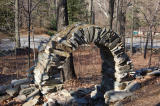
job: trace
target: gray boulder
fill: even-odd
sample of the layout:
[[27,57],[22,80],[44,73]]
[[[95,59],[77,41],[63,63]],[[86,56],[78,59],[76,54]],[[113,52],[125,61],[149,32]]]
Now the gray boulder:
[[132,92],[137,90],[141,88],[141,84],[139,82],[135,81],[131,82],[125,89],[125,91]]
[[107,104],[113,102],[115,102],[125,99],[125,98],[133,95],[131,92],[121,91],[107,91],[104,95],[106,105]]
[[19,90],[19,88],[17,87],[13,88],[10,88],[6,90],[6,93],[10,95],[10,96],[14,96],[18,94]]

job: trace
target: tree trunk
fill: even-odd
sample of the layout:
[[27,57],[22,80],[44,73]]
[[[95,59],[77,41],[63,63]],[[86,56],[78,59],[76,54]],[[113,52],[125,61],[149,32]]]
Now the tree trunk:
[[91,5],[90,14],[91,12],[90,24],[95,24],[95,16],[93,6],[93,0],[91,0]]
[[[30,57],[31,59],[30,54],[30,42],[31,28],[31,12],[32,4],[32,0],[28,0],[28,67],[30,68],[31,64],[31,60]],[[27,73],[30,75],[32,73]]]
[[119,12],[119,8],[120,0],[117,0],[116,5],[116,32],[118,32],[118,22]]
[[123,0],[120,0],[119,4],[120,2],[119,6],[118,17],[117,16],[118,20],[117,24],[118,30],[119,31],[117,31],[120,36],[121,36],[124,47],[125,49],[125,32],[126,18],[126,6],[125,8]]
[[61,29],[69,24],[68,19],[68,15],[67,4],[67,0],[60,0],[56,2],[58,2],[57,5],[58,3],[57,8],[57,29],[58,31],[63,30]]
[[114,6],[115,0],[109,0],[109,26],[112,31],[113,16],[114,12]]
[[20,45],[20,40],[19,27],[19,0],[16,0],[15,3],[15,34],[16,44],[16,48],[20,48],[21,44]]
[[[67,2],[67,0],[59,0],[57,4],[58,4],[57,7],[57,30],[59,31],[63,29],[63,27],[67,26],[69,24],[68,17]],[[65,81],[75,78],[76,78],[74,67],[73,60],[72,52],[70,56],[70,57],[66,59],[66,63],[64,65],[63,72],[61,72],[61,80],[62,78],[64,82]]]
[[130,51],[131,55],[133,55],[133,37],[134,25],[134,8],[133,10],[134,5],[132,8],[132,25],[131,38]]
[[[150,33],[149,35],[150,32],[148,32],[147,35],[146,42],[144,50],[144,58],[146,59],[147,50],[149,38]],[[149,29],[150,31],[150,28]]]
[[150,57],[148,65],[150,69],[151,66],[152,56],[153,43],[153,42],[152,29],[150,29],[150,34],[151,40],[151,44]]

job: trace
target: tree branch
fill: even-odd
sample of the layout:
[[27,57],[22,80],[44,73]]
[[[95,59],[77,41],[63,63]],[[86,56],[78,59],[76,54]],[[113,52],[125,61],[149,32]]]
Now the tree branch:
[[22,1],[22,7],[27,14],[29,11],[25,9],[27,8],[24,7],[24,1]]
[[101,1],[100,3],[100,0],[96,0],[97,3],[99,7],[104,14],[108,19],[109,15],[106,8],[106,4],[104,3],[102,3],[105,5],[102,5]]
[[42,0],[39,0],[34,6],[31,10],[31,12],[37,7]]

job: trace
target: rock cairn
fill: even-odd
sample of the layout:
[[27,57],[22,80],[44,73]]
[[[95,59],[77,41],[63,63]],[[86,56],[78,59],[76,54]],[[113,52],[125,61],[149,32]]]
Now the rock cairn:
[[99,47],[102,59],[102,80],[101,87],[103,92],[110,90],[114,88],[116,90],[124,90],[128,82],[130,73],[133,71],[133,67],[131,62],[128,56],[125,54],[123,44],[120,37],[114,32],[111,30],[107,30],[106,28],[93,25],[79,24],[75,24],[65,28],[60,32],[51,37],[48,43],[43,44],[39,49],[39,52],[37,64],[34,70],[34,83],[38,85],[42,92],[44,94],[54,89],[55,89],[55,83],[53,80],[53,76],[60,72],[63,68],[63,64],[65,63],[65,59],[69,57],[72,52],[77,49],[79,45],[93,43]]

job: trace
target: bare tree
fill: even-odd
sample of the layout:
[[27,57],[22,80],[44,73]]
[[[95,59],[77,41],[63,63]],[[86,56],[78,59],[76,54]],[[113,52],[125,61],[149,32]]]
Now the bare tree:
[[[142,7],[140,8],[139,9],[139,10],[143,16],[145,21],[146,21],[146,23],[148,27],[148,31],[147,35],[146,42],[144,50],[144,58],[146,58],[148,44],[149,38],[150,36],[151,44],[151,52],[149,61],[148,65],[149,63],[149,68],[151,64],[152,51],[153,45],[153,38],[152,31],[153,33],[153,28],[156,27],[157,23],[158,23],[158,19],[157,17],[159,13],[160,9],[159,11],[160,7],[160,0],[156,1],[150,1],[144,2],[146,1],[142,2],[139,3],[144,5],[142,9]],[[156,3],[157,5],[153,7],[153,5],[155,5]]]
[[[42,0],[39,0],[32,8],[32,0],[28,0],[27,5],[27,10],[25,7],[23,1],[22,4],[23,8],[26,13],[26,16],[28,20],[28,27],[27,25],[28,29],[28,66],[30,69],[31,65],[30,52],[31,52],[30,49],[30,42],[31,28],[31,24],[32,16],[31,16],[33,11],[38,5]],[[29,77],[33,76],[31,74],[33,73],[29,72],[28,74],[28,78]]]
[[19,0],[15,0],[15,32],[16,44],[16,48],[20,48],[21,44],[20,43],[20,39],[19,26]]
[[115,0],[109,0],[109,11],[108,9],[109,17],[109,26],[111,30],[112,28],[113,24],[112,26],[113,20],[114,8]]

